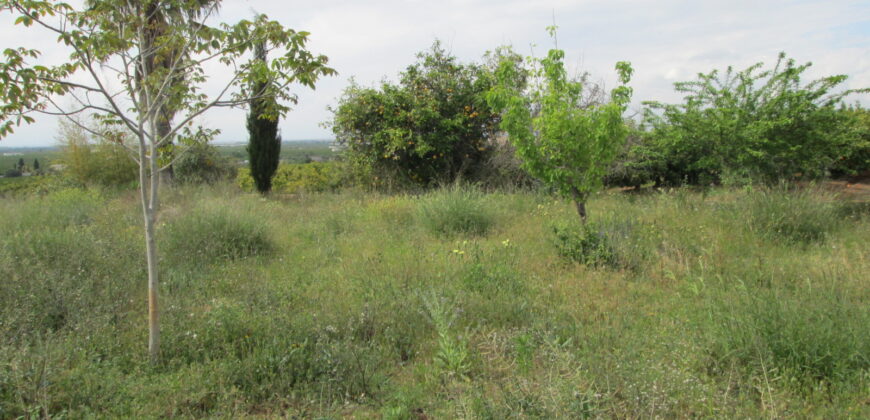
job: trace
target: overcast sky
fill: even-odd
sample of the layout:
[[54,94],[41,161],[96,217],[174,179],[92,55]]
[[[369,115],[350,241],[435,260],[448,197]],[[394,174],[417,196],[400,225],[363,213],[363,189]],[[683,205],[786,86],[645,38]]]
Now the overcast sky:
[[[364,85],[371,85],[386,77],[392,80],[437,38],[463,62],[478,60],[486,51],[507,43],[522,53],[544,54],[552,44],[544,29],[556,19],[559,47],[566,50],[566,60],[575,72],[587,71],[611,87],[615,82],[614,63],[625,59],[634,65],[635,111],[643,100],[679,101],[672,88],[673,82],[692,78],[698,73],[733,65],[739,70],[759,61],[772,64],[781,50],[800,62],[814,62],[807,74],[813,78],[835,74],[848,74],[847,88],[870,87],[870,1],[831,0],[819,1],[753,0],[706,1],[574,0],[521,1],[507,0],[386,0],[364,1],[328,0],[298,2],[278,0],[224,0],[219,19],[229,22],[252,16],[254,12],[264,13],[286,26],[311,32],[309,50],[327,56],[339,75],[319,81],[316,91],[295,87],[301,101],[279,124],[284,140],[332,138],[331,133],[320,125],[331,117],[326,107],[334,103],[351,76]],[[54,37],[36,29],[12,25],[12,17],[7,12],[0,16],[0,49],[29,45],[43,50],[45,63],[57,63],[69,54],[54,44]],[[41,146],[55,144],[56,120],[41,117],[33,126],[18,128],[17,132],[0,142],[0,146]],[[219,142],[246,141],[243,110],[211,110],[201,123],[222,130]],[[870,106],[867,94],[849,99]]]

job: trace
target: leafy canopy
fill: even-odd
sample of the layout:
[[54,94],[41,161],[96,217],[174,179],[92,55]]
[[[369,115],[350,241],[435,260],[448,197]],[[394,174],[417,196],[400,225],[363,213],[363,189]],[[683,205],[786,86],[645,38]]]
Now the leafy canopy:
[[418,60],[401,73],[398,84],[384,81],[379,88],[366,88],[353,84],[345,90],[336,108],[331,126],[338,142],[346,147],[346,155],[358,171],[373,177],[384,177],[394,181],[426,185],[437,181],[448,182],[478,168],[490,151],[486,142],[494,136],[499,119],[498,113],[489,107],[483,96],[493,85],[492,73],[482,65],[460,63],[436,42],[429,51],[418,54]]
[[[17,14],[16,24],[41,27],[56,34],[58,42],[70,50],[69,60],[55,65],[32,64],[41,56],[38,50],[20,47],[4,49],[0,70],[0,137],[11,134],[15,126],[33,122],[35,113],[58,114],[95,113],[103,122],[123,126],[137,134],[149,128],[142,123],[167,104],[184,115],[174,129],[160,138],[151,133],[145,133],[158,144],[178,133],[203,112],[212,107],[244,106],[253,96],[266,95],[276,99],[266,111],[270,115],[281,115],[289,110],[287,103],[296,103],[296,96],[286,88],[294,82],[311,88],[320,76],[335,74],[334,70],[326,66],[327,57],[313,55],[305,49],[308,33],[284,28],[264,15],[233,24],[205,25],[219,2],[204,11],[199,19],[191,17],[162,31],[155,31],[148,10],[185,10],[194,8],[200,2],[188,0],[149,0],[139,1],[109,0],[91,1],[87,9],[77,10],[64,2],[0,0],[0,10]],[[217,61],[229,69],[231,77],[218,86],[224,86],[216,95],[208,95],[203,86],[213,78],[202,67],[209,61]],[[267,42],[284,53],[268,63],[251,63],[241,60],[259,42]],[[143,69],[144,63],[155,58],[174,61],[169,65]],[[267,92],[253,92],[252,87],[256,81],[272,81]],[[63,107],[57,96],[70,96],[73,107]],[[89,82],[78,83],[71,80],[75,74],[84,74]],[[184,74],[180,83],[177,74]]]
[[[632,90],[627,85],[633,71],[629,63],[621,62],[616,64],[620,85],[611,91],[609,103],[588,103],[582,80],[569,79],[564,64],[564,51],[553,48],[544,59],[529,58],[529,74],[523,75],[524,70],[515,61],[503,60],[496,73],[497,83],[486,97],[492,108],[503,110],[501,129],[507,133],[523,166],[529,173],[560,193],[582,204],[591,193],[599,189],[607,169],[623,143],[627,132],[622,116],[631,98]],[[528,89],[523,89],[517,80],[528,80]]]
[[[829,76],[805,83],[800,79],[812,63],[798,65],[782,52],[773,68],[763,70],[763,63],[757,63],[739,72],[729,67],[723,72],[716,70],[697,76],[696,80],[675,83],[675,89],[685,96],[682,104],[668,104],[648,102],[644,120],[652,127],[652,142],[645,146],[648,158],[664,160],[662,164],[652,166],[666,167],[678,177],[691,181],[773,182],[798,176],[822,176],[839,160],[847,158],[855,151],[851,116],[840,108],[846,95],[870,91],[866,89],[840,90],[840,86],[848,77],[844,75]],[[670,179],[674,175],[663,174]]]

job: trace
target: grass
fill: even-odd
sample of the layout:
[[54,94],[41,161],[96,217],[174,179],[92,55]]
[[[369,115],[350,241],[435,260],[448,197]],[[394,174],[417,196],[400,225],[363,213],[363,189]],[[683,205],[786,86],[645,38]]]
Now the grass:
[[471,187],[461,186],[454,186],[432,192],[424,196],[419,207],[420,218],[424,226],[434,233],[447,236],[464,235],[478,236],[486,234],[493,223],[493,215],[485,203],[483,194],[478,190]]
[[[146,354],[146,288],[140,211],[134,193],[63,189],[40,196],[0,200],[0,412],[0,417],[141,418],[174,417],[420,418],[759,417],[861,418],[870,415],[866,397],[870,381],[870,289],[866,272],[870,272],[869,207],[842,204],[819,191],[674,191],[641,195],[601,194],[589,203],[591,223],[599,227],[620,264],[600,266],[566,261],[553,243],[552,225],[576,222],[571,205],[544,195],[449,189],[418,197],[347,192],[267,199],[221,185],[204,188],[186,187],[164,193],[158,237],[161,248],[163,356],[160,365],[149,365]],[[813,240],[783,240],[784,225],[760,220],[802,220],[811,219]]]

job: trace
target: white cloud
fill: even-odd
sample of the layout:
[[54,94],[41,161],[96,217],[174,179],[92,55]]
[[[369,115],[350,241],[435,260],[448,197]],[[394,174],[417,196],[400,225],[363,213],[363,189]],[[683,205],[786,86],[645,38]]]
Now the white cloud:
[[[539,55],[552,45],[543,29],[555,19],[559,27],[558,44],[566,50],[568,63],[577,71],[590,71],[595,79],[611,84],[615,81],[614,62],[629,59],[636,70],[634,82],[636,104],[643,100],[677,101],[680,97],[672,91],[672,82],[694,77],[698,73],[733,64],[738,70],[759,61],[772,63],[781,50],[800,62],[814,61],[807,75],[814,78],[832,74],[849,74],[848,87],[870,87],[870,3],[863,1],[747,1],[607,0],[583,1],[449,0],[440,2],[408,0],[290,2],[271,0],[225,0],[221,9],[221,18],[228,21],[253,16],[254,9],[282,22],[286,26],[311,32],[310,49],[327,55],[340,76],[319,81],[316,92],[298,88],[300,104],[280,123],[284,139],[329,138],[330,133],[318,125],[330,117],[325,107],[334,103],[352,75],[361,84],[372,84],[385,77],[392,79],[437,37],[463,61],[475,60],[498,45],[511,44],[520,52],[529,53],[531,43]],[[43,47],[46,60],[61,60],[65,55],[51,36],[13,26],[11,17],[3,13],[0,18],[0,49],[25,44]],[[223,130],[221,141],[242,141],[246,138],[243,110],[214,110],[202,122]],[[0,145],[48,144],[54,136],[55,124],[46,119],[3,140]],[[852,98],[868,105],[868,95]]]

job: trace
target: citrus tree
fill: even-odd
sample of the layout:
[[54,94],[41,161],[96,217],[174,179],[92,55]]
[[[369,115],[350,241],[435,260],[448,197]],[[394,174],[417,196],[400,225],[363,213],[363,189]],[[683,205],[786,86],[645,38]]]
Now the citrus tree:
[[[189,139],[208,138],[214,131],[196,127],[195,120],[212,108],[244,106],[259,95],[275,98],[263,112],[276,118],[289,110],[282,102],[293,102],[297,98],[286,89],[294,82],[311,88],[319,77],[333,74],[325,56],[312,54],[306,49],[307,33],[288,29],[264,15],[230,24],[209,25],[209,19],[214,17],[219,3],[193,0],[94,0],[81,10],[60,1],[38,1],[0,0],[0,12],[14,14],[17,25],[48,31],[70,55],[54,64],[36,63],[41,53],[37,50],[23,47],[5,49],[0,71],[0,137],[8,136],[20,124],[34,122],[37,115],[61,115],[78,125],[77,114],[91,115],[100,122],[97,129],[81,126],[93,135],[113,142],[119,130],[130,133],[134,141],[117,143],[128,149],[138,165],[139,192],[143,213],[148,274],[149,332],[149,354],[155,362],[159,356],[158,261],[155,228],[159,205],[159,172],[173,163],[161,158],[159,150],[178,136]],[[265,43],[280,52],[271,62],[250,61],[245,58],[259,43]],[[225,78],[221,79],[205,72],[204,66],[213,64],[226,66]],[[156,26],[155,13],[172,14],[171,24]],[[179,122],[167,129],[168,109]],[[268,82],[269,89],[254,91],[257,82]],[[170,13],[195,8],[197,13]]]
[[543,58],[529,58],[528,70],[524,70],[515,60],[503,60],[496,71],[497,83],[487,95],[487,101],[493,108],[502,110],[501,129],[507,133],[509,141],[513,144],[525,170],[559,193],[573,200],[580,218],[585,223],[587,214],[586,203],[590,195],[602,187],[604,175],[626,139],[628,130],[623,120],[623,114],[631,98],[632,90],[627,85],[633,71],[629,63],[621,62],[616,64],[620,85],[612,90],[608,101],[587,101],[583,81],[570,78],[564,66],[564,51],[554,48]]
[[372,178],[376,177],[393,182],[426,185],[439,182],[451,182],[460,177],[466,176],[480,167],[490,152],[488,144],[497,130],[499,114],[489,107],[483,96],[493,85],[492,73],[483,65],[461,63],[436,42],[429,51],[418,54],[418,61],[401,73],[398,84],[385,81],[377,88],[368,88],[353,84],[346,89],[337,106],[332,110],[334,115],[331,125],[337,141],[345,147],[345,155],[357,172]]

